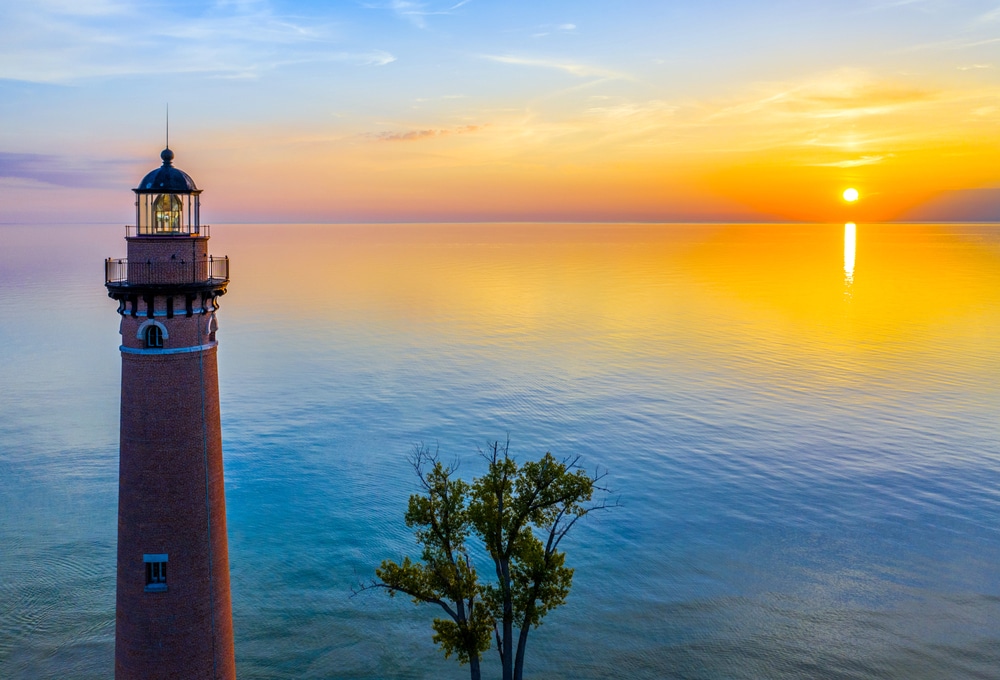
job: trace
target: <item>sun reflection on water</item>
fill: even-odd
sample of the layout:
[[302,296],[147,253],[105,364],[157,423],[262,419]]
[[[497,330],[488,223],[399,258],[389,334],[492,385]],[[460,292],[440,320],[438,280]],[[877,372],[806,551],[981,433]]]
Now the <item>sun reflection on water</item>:
[[227,294],[228,323],[239,323],[244,310],[256,321],[282,319],[298,330],[328,335],[331,329],[357,328],[392,338],[437,337],[441,343],[486,343],[495,357],[509,348],[520,362],[557,362],[568,375],[589,374],[596,359],[580,355],[581,342],[601,350],[602,361],[697,367],[740,358],[739,365],[755,380],[765,373],[770,381],[812,380],[816,360],[899,369],[898,381],[917,375],[939,332],[951,333],[951,347],[967,342],[971,360],[987,370],[994,355],[984,349],[982,313],[1000,297],[998,254],[948,227],[915,224],[863,225],[863,276],[857,276],[857,225],[837,223],[825,225],[531,225],[230,225],[214,234],[218,251],[241,263],[240,285]]
[[856,251],[856,226],[854,222],[845,223],[844,232],[844,266],[845,282],[849,290],[854,278]]

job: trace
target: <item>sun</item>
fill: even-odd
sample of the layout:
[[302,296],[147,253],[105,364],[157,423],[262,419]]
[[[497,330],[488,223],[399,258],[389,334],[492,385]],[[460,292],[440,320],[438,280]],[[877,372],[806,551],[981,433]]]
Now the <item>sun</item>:
[[849,188],[843,191],[842,197],[846,202],[853,203],[859,199],[859,193],[857,189],[853,188]]

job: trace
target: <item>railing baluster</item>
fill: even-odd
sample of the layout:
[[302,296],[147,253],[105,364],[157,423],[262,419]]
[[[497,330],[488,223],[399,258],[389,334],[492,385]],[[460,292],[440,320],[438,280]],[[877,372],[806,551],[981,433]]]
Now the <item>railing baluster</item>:
[[198,260],[194,260],[189,267],[186,261],[144,262],[129,262],[127,258],[119,259],[106,258],[105,263],[105,283],[165,284],[178,283],[200,283],[211,280],[229,280],[229,261],[227,256],[216,258],[210,255],[203,269]]

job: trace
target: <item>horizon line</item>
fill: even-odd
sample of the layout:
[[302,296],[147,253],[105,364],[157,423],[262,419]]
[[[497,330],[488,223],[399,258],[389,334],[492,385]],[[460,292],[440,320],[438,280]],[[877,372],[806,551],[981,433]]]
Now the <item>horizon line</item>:
[[[724,225],[732,224],[747,225],[796,225],[800,224],[825,225],[843,224],[839,221],[780,220],[421,220],[419,221],[312,221],[290,222],[269,221],[261,222],[237,221],[218,221],[200,226],[227,225],[269,226],[284,225],[336,226],[343,225],[499,225],[505,224],[516,225],[536,224],[541,225]],[[898,225],[913,224],[928,225],[932,224],[979,225],[1000,226],[1000,219],[995,220],[891,220],[854,222],[858,224],[893,224]],[[0,221],[0,226],[130,226],[105,221],[83,222],[53,221],[28,222],[24,221]]]

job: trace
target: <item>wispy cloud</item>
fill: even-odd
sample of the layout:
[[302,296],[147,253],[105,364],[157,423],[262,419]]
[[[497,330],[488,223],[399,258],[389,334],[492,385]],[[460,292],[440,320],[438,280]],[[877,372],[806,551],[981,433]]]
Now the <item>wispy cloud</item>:
[[36,0],[32,4],[39,10],[59,15],[89,17],[120,15],[129,12],[130,4],[119,0],[89,0],[85,2],[79,2],[75,0]]
[[980,23],[991,23],[1000,21],[1000,6],[979,16],[976,20]]
[[989,117],[976,115],[978,109],[992,110],[1000,101],[1000,89],[988,86],[960,87],[929,87],[923,83],[897,77],[882,77],[860,69],[846,69],[814,75],[797,82],[759,83],[732,100],[686,102],[677,115],[678,124],[689,126],[698,139],[704,140],[703,151],[742,154],[780,154],[790,163],[812,166],[850,168],[885,163],[909,150],[944,144],[973,134],[975,128],[990,136]]
[[819,119],[856,118],[888,114],[908,106],[934,99],[938,95],[935,91],[877,79],[860,69],[843,69],[794,84],[775,84],[758,86],[765,91],[760,96],[723,107],[712,114],[712,118],[720,119],[764,112],[798,117]]
[[480,55],[483,59],[506,64],[560,70],[578,77],[595,77],[607,79],[613,79],[632,80],[630,76],[615,71],[576,62],[553,59],[524,57],[505,55]]
[[384,65],[396,59],[388,51],[376,49],[343,50],[341,28],[334,22],[277,14],[266,1],[221,1],[193,11],[186,6],[182,11],[169,4],[146,6],[109,0],[75,3],[65,0],[40,0],[36,2],[11,4],[0,26],[0,78],[47,83],[66,83],[92,78],[173,73],[207,73],[222,77],[254,78],[265,72],[292,64],[335,62],[363,65]]
[[431,137],[436,137],[445,134],[443,130],[425,129],[405,132],[395,133],[389,132],[377,133],[373,136],[380,141],[414,141]]
[[383,66],[396,61],[396,57],[390,53],[380,50],[374,50],[366,52],[337,52],[313,54],[303,54],[296,58],[278,59],[250,64],[243,68],[237,68],[217,70],[213,69],[206,72],[214,77],[224,79],[255,79],[265,72],[299,65],[321,63],[341,63],[362,66]]
[[431,13],[426,9],[426,5],[406,0],[393,0],[389,4],[389,8],[398,16],[409,21],[419,28],[426,28],[426,16]]
[[89,188],[120,186],[122,171],[131,164],[120,161],[85,161],[56,155],[0,152],[0,178],[27,180],[60,187]]
[[396,57],[392,54],[383,50],[372,50],[364,52],[338,52],[306,59],[305,61],[313,62],[318,61],[325,61],[349,63],[359,65],[364,65],[383,66],[396,61]]
[[[907,10],[910,14],[924,17],[943,16],[955,16],[962,13],[962,8],[952,0],[884,0],[862,4],[854,9],[853,12],[860,15],[883,13],[898,16],[901,10]],[[968,16],[969,10],[964,13]]]
[[553,33],[571,33],[576,31],[577,27],[574,23],[563,23],[561,24],[540,26],[531,34],[533,38],[539,38],[547,36]]
[[914,44],[898,50],[899,53],[906,53],[928,51],[940,51],[947,52],[968,50],[1000,43],[1000,38],[989,36],[984,37],[970,36],[963,36],[944,40]]
[[890,155],[876,155],[864,156],[860,158],[850,159],[840,161],[821,163],[813,163],[812,166],[817,167],[826,167],[849,168],[859,167],[878,164],[882,162],[887,158],[892,156]]
[[427,17],[434,16],[449,15],[460,8],[472,2],[472,0],[461,0],[444,4],[433,5],[425,2],[416,2],[412,0],[391,0],[386,3],[365,3],[365,7],[371,9],[391,10],[395,16],[411,23],[416,27],[422,29],[427,28]]
[[[628,120],[633,123],[637,118],[647,119],[651,118],[662,121],[674,115],[681,108],[676,104],[660,100],[642,102],[621,102],[592,107],[587,110],[588,114],[597,115],[614,120]],[[593,98],[599,101],[605,98],[599,97]]]
[[467,125],[454,128],[438,129],[428,129],[414,130],[402,132],[389,132],[371,133],[365,136],[381,141],[388,142],[406,142],[452,135],[472,133],[482,129],[485,126],[477,125]]

